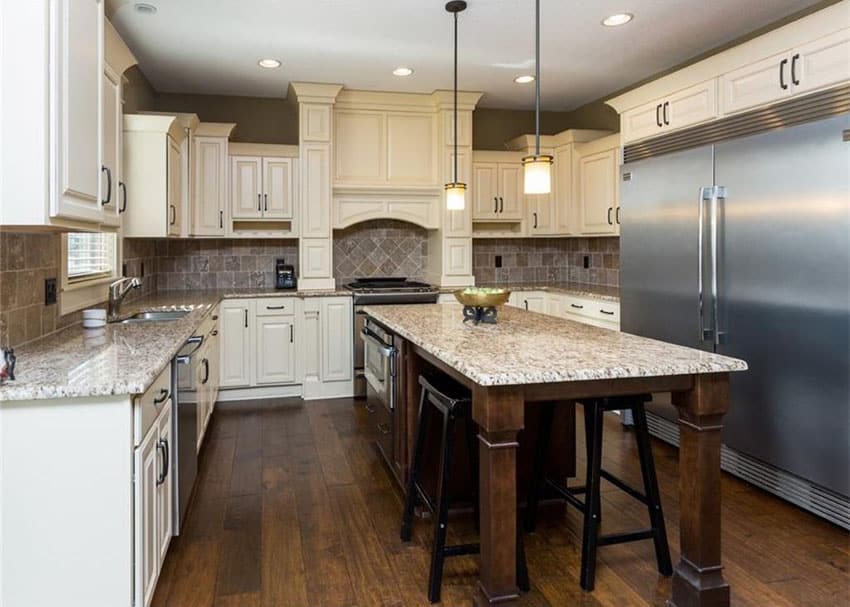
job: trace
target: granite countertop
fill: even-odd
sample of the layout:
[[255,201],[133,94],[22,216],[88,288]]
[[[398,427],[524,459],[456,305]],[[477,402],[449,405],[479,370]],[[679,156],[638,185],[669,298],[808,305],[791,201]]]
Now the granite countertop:
[[[619,302],[620,296],[619,288],[615,287],[572,282],[548,282],[543,283],[502,284],[492,283],[482,283],[475,285],[481,287],[495,287],[507,289],[513,292],[528,291],[543,291],[585,297],[591,297],[609,301]],[[441,293],[450,293],[458,289],[454,288],[441,288]]]
[[186,291],[165,291],[125,303],[120,316],[127,317],[141,311],[184,309],[190,311],[185,317],[175,321],[128,324],[112,323],[101,329],[85,329],[78,323],[17,348],[16,380],[0,385],[0,402],[57,398],[69,398],[143,393],[168,364],[205,317],[222,299],[264,297],[302,297],[351,295],[350,291],[290,291],[260,288]]
[[498,323],[474,325],[462,321],[462,307],[456,303],[443,305],[366,306],[365,312],[380,323],[450,366],[479,385],[512,385],[621,378],[713,373],[747,370],[747,364],[741,360],[519,309],[504,306],[499,312]]

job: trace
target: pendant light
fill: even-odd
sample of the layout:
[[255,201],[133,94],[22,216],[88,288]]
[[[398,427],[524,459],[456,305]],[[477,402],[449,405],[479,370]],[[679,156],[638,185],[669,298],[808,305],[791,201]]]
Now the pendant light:
[[535,0],[535,51],[536,55],[535,62],[535,122],[536,128],[535,151],[534,155],[527,156],[522,159],[524,170],[524,194],[548,194],[551,190],[551,168],[554,159],[552,155],[540,154],[540,0]]
[[458,13],[466,9],[467,3],[463,0],[451,0],[445,6],[446,11],[454,14],[454,108],[453,112],[454,136],[453,181],[445,184],[447,210],[463,210],[465,206],[466,184],[458,181],[458,129],[457,106],[458,84],[458,49],[457,43],[458,37]]

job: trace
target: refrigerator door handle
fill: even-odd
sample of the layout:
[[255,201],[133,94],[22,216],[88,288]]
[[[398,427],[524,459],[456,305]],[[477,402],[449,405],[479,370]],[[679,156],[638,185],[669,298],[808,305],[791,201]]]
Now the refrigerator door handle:
[[725,343],[726,331],[721,330],[719,280],[719,247],[718,243],[719,235],[718,215],[719,201],[726,201],[727,192],[725,186],[715,186],[711,188],[710,209],[710,238],[711,258],[710,262],[712,275],[711,280],[711,289],[714,345],[718,346]]
[[704,288],[705,284],[704,275],[704,255],[705,245],[704,241],[705,223],[705,205],[707,201],[711,200],[711,195],[712,187],[700,187],[699,191],[698,206],[698,273],[697,277],[698,283],[698,302],[699,324],[699,338],[701,342],[707,341],[713,339],[712,329],[706,329],[705,316],[705,295]]

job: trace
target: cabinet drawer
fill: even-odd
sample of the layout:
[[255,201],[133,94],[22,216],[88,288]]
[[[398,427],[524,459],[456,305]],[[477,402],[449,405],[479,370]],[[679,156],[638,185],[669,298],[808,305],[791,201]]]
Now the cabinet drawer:
[[578,297],[569,295],[562,295],[562,307],[563,313],[567,316],[576,316],[586,318],[601,320],[610,323],[619,323],[620,319],[620,307],[618,303],[606,300],[591,298]]
[[171,365],[169,364],[160,374],[147,391],[143,394],[135,397],[134,402],[134,446],[138,446],[163,409],[165,408],[171,397]]
[[273,315],[278,316],[287,315],[291,315],[295,313],[295,305],[296,299],[288,297],[272,297],[270,298],[260,298],[256,299],[256,316],[269,316]]

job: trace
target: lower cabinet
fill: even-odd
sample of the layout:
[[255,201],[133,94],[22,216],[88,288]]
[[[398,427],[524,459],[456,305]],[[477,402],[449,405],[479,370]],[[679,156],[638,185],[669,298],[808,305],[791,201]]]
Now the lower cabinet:
[[150,604],[161,568],[170,543],[173,527],[172,510],[173,480],[170,470],[173,456],[172,445],[172,404],[169,398],[134,453],[135,567],[135,606],[146,607]]
[[618,302],[589,296],[580,296],[548,291],[514,291],[511,295],[508,305],[529,310],[614,330],[619,330],[620,316],[620,307]]
[[254,302],[250,300],[225,300],[220,305],[221,346],[220,363],[220,387],[247,387],[251,385],[252,332],[254,319]]
[[517,292],[512,292],[508,305],[510,305],[534,312],[547,313],[546,302],[546,293],[533,291],[519,291]]
[[295,315],[281,315],[261,316],[257,315],[255,326],[255,335],[256,385],[271,385],[292,383],[296,382],[295,349]]

